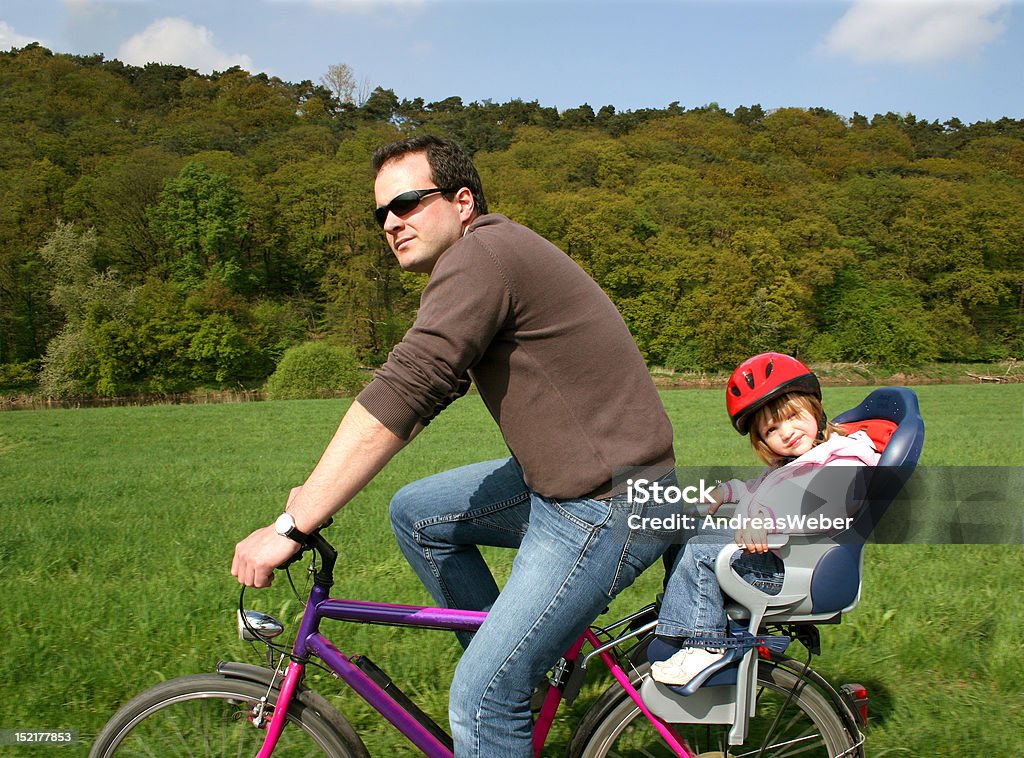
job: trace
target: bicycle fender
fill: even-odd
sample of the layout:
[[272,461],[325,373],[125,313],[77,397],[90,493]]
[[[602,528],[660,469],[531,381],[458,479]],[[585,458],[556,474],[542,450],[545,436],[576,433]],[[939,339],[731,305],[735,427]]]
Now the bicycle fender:
[[[275,691],[280,688],[280,680],[275,682],[275,672],[267,667],[237,662],[222,662],[217,663],[216,669],[217,673],[233,679],[239,679],[265,685],[270,688],[272,684]],[[300,681],[299,688],[305,690],[304,684]]]

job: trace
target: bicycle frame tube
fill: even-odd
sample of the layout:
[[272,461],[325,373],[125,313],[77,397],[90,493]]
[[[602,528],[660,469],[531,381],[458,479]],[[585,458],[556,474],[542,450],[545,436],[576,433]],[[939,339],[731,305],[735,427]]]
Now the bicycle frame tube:
[[[557,709],[562,699],[562,691],[556,687],[551,687],[547,692],[539,714],[534,725],[533,740],[534,755],[538,757],[545,743]],[[585,639],[582,635],[564,656],[567,661],[572,662],[577,659]]]
[[[629,677],[607,650],[598,653],[601,658],[610,670],[613,676],[656,729],[666,742],[676,753],[681,758],[694,758],[694,754],[681,742],[670,726],[652,713],[644,703],[639,693],[630,681]],[[583,636],[595,649],[601,646],[601,642],[592,631],[588,629]]]
[[[476,631],[486,617],[486,612],[391,604],[368,601],[330,599],[325,588],[315,585],[312,589],[301,621],[293,650],[293,658],[287,669],[263,746],[256,758],[270,758],[284,727],[287,711],[305,669],[301,662],[312,654],[320,658],[331,670],[391,723],[429,758],[452,758],[452,752],[425,728],[384,690],[319,632],[320,620],[327,619],[431,629]],[[679,741],[670,728],[648,711],[626,674],[608,652],[601,652],[600,657],[670,746],[683,758],[693,757]],[[535,726],[534,751],[537,756],[545,741],[561,698],[559,688],[550,688]],[[601,643],[589,629],[566,654],[567,660],[576,660],[585,640],[597,648]]]
[[276,746],[285,725],[285,716],[299,682],[304,672],[304,665],[291,660],[287,669],[281,688],[277,703],[269,725],[264,743],[256,758],[269,758]]
[[430,758],[452,758],[452,752],[425,728],[360,669],[341,653],[317,631],[307,639],[308,649],[313,652],[372,707],[380,713],[426,755]]
[[310,593],[293,649],[293,661],[288,667],[262,749],[256,758],[270,758],[284,727],[288,708],[305,667],[299,662],[314,654],[369,704],[389,721],[429,758],[452,758],[452,752],[318,631],[322,619],[328,619],[432,629],[476,631],[487,615],[483,612],[391,604],[366,601],[330,599],[326,589],[315,584]]

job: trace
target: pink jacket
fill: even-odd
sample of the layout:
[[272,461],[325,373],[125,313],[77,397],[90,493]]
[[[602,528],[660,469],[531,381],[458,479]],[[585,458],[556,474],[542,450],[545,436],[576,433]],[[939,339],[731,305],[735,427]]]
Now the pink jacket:
[[821,526],[831,521],[853,517],[862,505],[855,488],[858,470],[854,467],[877,465],[880,456],[866,433],[859,431],[847,436],[835,434],[800,457],[783,466],[769,467],[757,478],[747,481],[735,479],[722,483],[726,490],[725,502],[737,502],[736,516],[767,521],[768,533],[807,534],[838,531],[838,528]]

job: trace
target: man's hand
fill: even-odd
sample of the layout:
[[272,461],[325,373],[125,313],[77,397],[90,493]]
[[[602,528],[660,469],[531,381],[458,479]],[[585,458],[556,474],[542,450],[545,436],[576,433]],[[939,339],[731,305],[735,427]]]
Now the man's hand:
[[242,585],[257,588],[269,587],[272,583],[274,570],[297,552],[300,546],[296,542],[277,533],[273,524],[255,531],[242,541],[236,545],[231,572]]
[[[286,510],[294,519],[296,527],[307,535],[324,523],[362,489],[391,458],[405,445],[406,441],[388,429],[358,402],[354,402],[348,410],[314,470],[303,485],[292,489],[289,494]],[[297,552],[299,544],[278,534],[271,524],[254,532],[236,546],[231,572],[242,585],[259,588],[270,586],[274,570]]]

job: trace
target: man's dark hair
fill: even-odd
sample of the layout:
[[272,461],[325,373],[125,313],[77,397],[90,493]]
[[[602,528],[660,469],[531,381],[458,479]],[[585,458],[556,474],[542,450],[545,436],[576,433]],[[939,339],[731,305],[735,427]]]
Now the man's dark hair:
[[381,146],[374,153],[371,162],[374,178],[385,164],[410,154],[425,153],[431,172],[431,179],[437,187],[460,189],[465,186],[472,192],[476,212],[481,215],[488,213],[487,205],[480,178],[472,160],[459,144],[452,140],[431,135],[421,135]]

